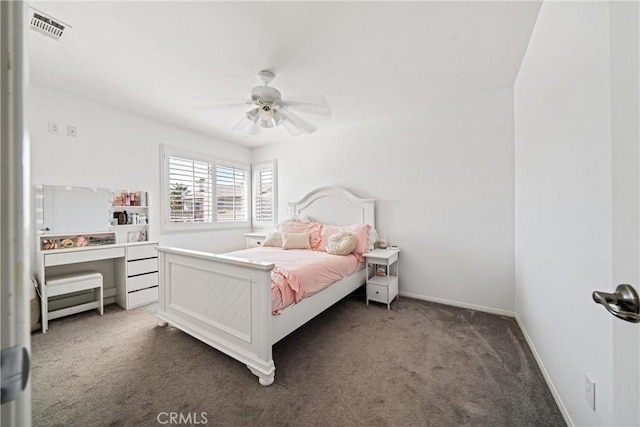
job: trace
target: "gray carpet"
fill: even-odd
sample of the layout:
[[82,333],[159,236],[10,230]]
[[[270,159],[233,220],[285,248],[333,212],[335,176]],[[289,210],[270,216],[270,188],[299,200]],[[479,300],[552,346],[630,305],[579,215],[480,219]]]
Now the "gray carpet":
[[176,329],[158,327],[153,306],[125,311],[114,305],[106,307],[104,317],[88,312],[53,321],[47,334],[32,334],[33,366],[33,426],[150,426],[167,425],[171,412],[194,425],[255,426],[565,426],[564,421],[514,319],[463,309],[403,298],[393,303],[391,312],[375,302],[367,308],[362,298],[351,296],[340,302],[274,346],[273,357],[276,367],[275,384],[263,388],[245,366]]

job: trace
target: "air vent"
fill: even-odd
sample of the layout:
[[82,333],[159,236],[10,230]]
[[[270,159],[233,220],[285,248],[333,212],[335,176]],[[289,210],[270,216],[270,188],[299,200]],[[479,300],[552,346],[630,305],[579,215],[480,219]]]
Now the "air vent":
[[58,42],[64,35],[66,35],[71,28],[70,26],[42,12],[32,8],[30,18],[30,25],[31,29],[44,35],[52,38]]

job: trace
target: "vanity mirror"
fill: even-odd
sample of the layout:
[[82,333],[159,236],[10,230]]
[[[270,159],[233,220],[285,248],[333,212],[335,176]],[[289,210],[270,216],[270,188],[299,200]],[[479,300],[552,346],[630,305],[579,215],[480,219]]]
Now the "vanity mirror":
[[35,185],[35,225],[36,233],[40,235],[59,234],[74,234],[112,231],[112,227],[114,190],[95,188],[45,185]]

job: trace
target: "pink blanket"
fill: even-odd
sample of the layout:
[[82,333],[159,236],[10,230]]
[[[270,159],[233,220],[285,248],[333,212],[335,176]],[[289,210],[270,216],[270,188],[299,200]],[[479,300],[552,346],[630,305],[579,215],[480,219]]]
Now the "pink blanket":
[[253,260],[270,262],[276,264],[271,274],[272,284],[271,289],[273,314],[280,314],[284,308],[318,292],[335,282],[354,273],[363,266],[354,255],[341,256],[328,254],[322,251],[302,250],[285,250],[274,247],[256,247],[249,249],[227,253],[226,255]]

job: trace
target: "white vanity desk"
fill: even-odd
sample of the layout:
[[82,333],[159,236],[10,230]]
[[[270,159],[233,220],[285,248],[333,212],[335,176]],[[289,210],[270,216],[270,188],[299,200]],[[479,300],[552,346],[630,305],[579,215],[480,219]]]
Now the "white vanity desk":
[[[115,288],[115,302],[126,309],[150,303],[158,300],[158,283],[157,242],[144,241],[142,242],[124,243],[63,249],[39,250],[36,255],[37,273],[41,296],[46,296],[46,289],[47,275],[58,272],[58,266],[64,266],[65,272],[81,271],[87,269],[85,263],[95,261],[114,260],[113,273],[106,276],[112,279],[112,283],[105,283],[105,288]],[[73,306],[66,309],[68,315],[82,311],[80,304],[77,308]],[[43,297],[41,301],[42,313],[44,317],[47,310],[47,298]],[[107,266],[107,271],[112,268]]]

